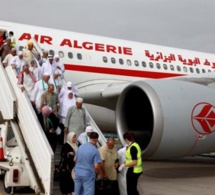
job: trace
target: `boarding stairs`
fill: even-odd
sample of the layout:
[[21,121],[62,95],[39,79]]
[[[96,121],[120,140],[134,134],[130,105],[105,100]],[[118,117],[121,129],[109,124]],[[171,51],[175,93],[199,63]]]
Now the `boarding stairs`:
[[[13,192],[13,187],[22,186],[27,186],[34,190],[36,194],[40,194],[49,195],[53,193],[53,176],[56,159],[48,142],[29,99],[26,92],[22,93],[20,89],[17,85],[17,79],[15,70],[10,65],[4,68],[0,61],[0,114],[2,117],[0,127],[0,135],[3,139],[3,150],[4,148],[5,159],[0,159],[0,171],[5,170],[5,175],[4,184],[6,188],[11,188],[11,195]],[[93,130],[99,133],[99,145],[103,145],[106,141],[104,136],[88,112],[87,112],[90,124],[93,128]],[[15,182],[11,175],[14,174],[13,170],[17,170],[20,172],[19,177],[19,181]]]

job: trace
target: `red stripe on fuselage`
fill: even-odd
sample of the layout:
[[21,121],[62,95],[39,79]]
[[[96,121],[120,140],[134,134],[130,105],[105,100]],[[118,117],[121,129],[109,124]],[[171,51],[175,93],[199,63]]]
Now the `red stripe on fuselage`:
[[89,66],[70,64],[65,64],[65,69],[67,70],[84,72],[95,73],[107,74],[123,76],[139,77],[146,78],[155,78],[153,79],[165,78],[181,76],[185,76],[185,74],[168,73],[160,72],[145,71],[135,70],[131,70],[112,68],[107,68],[101,67]]

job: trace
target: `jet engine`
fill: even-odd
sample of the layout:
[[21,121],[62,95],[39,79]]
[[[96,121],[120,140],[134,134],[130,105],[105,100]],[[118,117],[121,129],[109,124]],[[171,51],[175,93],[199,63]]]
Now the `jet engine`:
[[130,131],[134,132],[136,141],[141,145],[143,158],[158,159],[181,157],[213,152],[215,151],[215,89],[211,88],[207,86],[189,82],[177,80],[144,80],[132,83],[125,88],[119,97],[116,109],[116,124],[119,137],[122,143],[124,143],[123,135],[126,131]]

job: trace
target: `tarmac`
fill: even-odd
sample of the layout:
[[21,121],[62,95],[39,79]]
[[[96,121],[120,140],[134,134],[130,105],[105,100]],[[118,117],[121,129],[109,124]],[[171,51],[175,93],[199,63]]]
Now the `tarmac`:
[[[171,160],[143,160],[143,173],[140,177],[138,183],[138,189],[140,195],[215,195],[215,187],[214,183],[215,179],[215,157],[199,157],[190,157]],[[59,195],[61,194],[59,190],[58,182],[55,182],[53,191],[53,195]],[[19,195],[23,194],[27,195],[31,195],[35,193],[29,191],[22,189],[18,192],[14,194]],[[0,195],[6,195],[3,188],[3,182],[4,181],[0,180]]]

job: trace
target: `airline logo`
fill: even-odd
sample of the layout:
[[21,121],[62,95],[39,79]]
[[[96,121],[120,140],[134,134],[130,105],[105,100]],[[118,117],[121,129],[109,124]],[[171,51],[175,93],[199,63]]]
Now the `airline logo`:
[[[120,46],[113,45],[100,43],[96,43],[89,41],[84,41],[82,42],[78,40],[74,40],[66,38],[62,38],[58,46],[63,47],[74,48],[79,49],[92,50],[100,52],[104,52],[111,53],[127,55],[132,55],[132,48],[128,47]],[[38,43],[43,44],[53,45],[53,39],[51,36],[43,35],[37,35],[39,34],[32,35],[29,33],[23,33],[18,39],[19,41],[23,41],[30,40],[33,36]]]
[[205,102],[202,102],[194,106],[191,116],[191,118],[192,124],[196,132],[202,135],[210,134],[214,132],[215,130],[215,108],[214,106],[210,104]]

